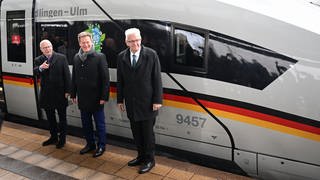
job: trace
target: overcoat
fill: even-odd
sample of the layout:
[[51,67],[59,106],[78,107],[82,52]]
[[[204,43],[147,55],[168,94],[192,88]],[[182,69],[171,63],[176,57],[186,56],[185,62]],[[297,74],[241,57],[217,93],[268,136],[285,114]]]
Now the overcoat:
[[98,110],[104,106],[100,104],[100,100],[108,101],[109,97],[109,72],[106,57],[103,53],[94,52],[87,55],[87,59],[83,61],[80,58],[78,54],[75,55],[73,64],[72,77],[72,89],[71,98],[78,97],[78,105],[79,109],[88,112],[94,112]]
[[161,70],[160,63],[157,55],[155,51],[150,48],[141,45],[141,47],[139,58],[135,67],[131,67],[130,56],[130,52],[129,48],[119,53],[117,60],[117,103],[125,103],[128,118],[131,120],[138,121],[151,119],[156,117],[159,111],[153,111],[153,104],[162,104],[162,91]]
[[68,101],[66,97],[65,98],[65,93],[70,93],[71,87],[71,77],[66,56],[59,53],[53,52],[52,56],[51,56],[49,64],[49,68],[44,70],[40,71],[39,66],[48,60],[46,56],[42,55],[35,58],[34,63],[34,74],[40,77],[40,94],[39,101],[40,107],[45,108],[62,108],[68,106]]

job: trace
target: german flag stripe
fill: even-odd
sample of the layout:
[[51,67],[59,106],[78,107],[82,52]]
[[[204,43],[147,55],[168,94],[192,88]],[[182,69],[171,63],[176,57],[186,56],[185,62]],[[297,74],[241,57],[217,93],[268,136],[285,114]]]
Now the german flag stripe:
[[[209,101],[208,100],[198,99],[199,102],[203,105],[216,116],[257,126],[265,128],[270,129],[284,133],[293,135],[317,141],[320,141],[320,127],[310,125],[311,123],[307,124],[301,123],[301,120],[297,121],[293,119],[288,119],[252,110],[221,103]],[[184,109],[201,113],[206,113],[204,109],[198,105],[196,101],[189,97],[179,95],[175,94],[171,94],[167,92],[163,94],[164,100],[164,105],[167,106]],[[116,88],[112,86],[111,91],[111,97],[116,98]]]
[[3,76],[3,81],[5,84],[9,84],[14,85],[26,87],[33,87],[34,85],[34,80],[31,78],[18,77],[8,76]]

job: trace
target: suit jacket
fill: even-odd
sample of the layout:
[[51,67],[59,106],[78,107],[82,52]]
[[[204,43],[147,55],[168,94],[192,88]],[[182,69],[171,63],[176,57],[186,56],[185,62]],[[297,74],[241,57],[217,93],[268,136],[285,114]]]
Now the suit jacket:
[[126,107],[127,115],[130,120],[138,121],[150,119],[157,117],[158,111],[153,111],[153,104],[162,104],[162,91],[161,68],[159,59],[155,51],[150,48],[143,46],[141,46],[140,56],[135,67],[132,67],[130,61],[130,50],[126,49],[119,54],[117,60],[117,103],[125,103]]
[[71,77],[66,56],[59,53],[53,52],[52,57],[50,64],[49,69],[45,69],[41,71],[39,70],[39,66],[48,59],[43,55],[41,55],[35,58],[34,63],[34,74],[40,77],[40,107],[45,108],[55,108],[66,107],[68,104],[67,98],[65,98],[65,93],[70,93],[71,85]]
[[78,105],[79,109],[85,111],[90,112],[94,112],[98,110],[104,106],[100,104],[100,100],[108,101],[109,97],[109,73],[107,61],[105,55],[101,53],[94,52],[94,53],[88,55],[86,60],[84,61],[81,60],[78,54],[75,55],[74,60],[72,75],[72,89],[71,98],[78,97]]

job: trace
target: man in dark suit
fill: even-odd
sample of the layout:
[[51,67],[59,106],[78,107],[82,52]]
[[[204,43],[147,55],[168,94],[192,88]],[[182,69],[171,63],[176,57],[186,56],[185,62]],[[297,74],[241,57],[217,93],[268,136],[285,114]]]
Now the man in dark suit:
[[[68,101],[67,99],[70,93],[71,83],[71,77],[66,56],[62,54],[54,52],[52,45],[50,41],[45,39],[40,42],[40,49],[43,54],[35,58],[34,63],[34,71],[35,75],[40,75],[40,88],[40,107],[44,108],[48,120],[50,133],[50,138],[41,145],[46,146],[52,144],[56,144],[56,148],[61,148],[65,145],[66,141],[66,130],[67,126],[66,113],[66,108],[68,105]],[[59,118],[59,125],[57,125],[55,110],[57,110]]]
[[127,49],[119,53],[117,61],[117,100],[118,106],[121,111],[127,111],[127,115],[130,121],[130,124],[134,140],[137,146],[138,154],[136,158],[128,162],[128,166],[132,166],[141,165],[139,172],[141,174],[150,171],[155,165],[154,155],[155,151],[155,137],[153,128],[158,111],[162,105],[162,92],[161,69],[159,59],[156,52],[150,48],[141,45],[141,37],[139,29],[135,28],[132,28],[125,31]]
[[[78,34],[78,40],[80,47],[79,53],[75,54],[72,75],[72,90],[71,97],[74,103],[78,103],[81,114],[82,125],[87,145],[80,151],[80,154],[84,154],[94,150],[96,150],[92,157],[99,157],[105,152],[106,138],[106,133],[104,107],[105,102],[108,101],[109,95],[109,74],[107,62],[105,55],[94,51],[92,35],[88,32],[82,32]],[[98,136],[97,151],[96,148],[95,138],[92,121],[92,116],[93,116]]]

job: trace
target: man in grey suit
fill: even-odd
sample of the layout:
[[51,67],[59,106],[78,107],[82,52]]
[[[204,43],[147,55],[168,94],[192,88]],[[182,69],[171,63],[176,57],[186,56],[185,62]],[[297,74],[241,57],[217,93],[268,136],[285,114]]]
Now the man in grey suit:
[[159,59],[156,52],[150,48],[141,45],[141,39],[140,30],[136,28],[132,28],[125,31],[127,49],[119,53],[117,61],[117,100],[118,106],[121,111],[127,111],[127,115],[130,121],[131,129],[138,152],[138,156],[134,159],[128,162],[128,166],[132,166],[141,165],[139,172],[141,174],[150,171],[155,165],[154,155],[155,147],[155,138],[153,129],[158,111],[162,105],[162,92],[161,69]]
[[[66,141],[66,130],[67,126],[66,113],[66,108],[68,105],[68,101],[67,99],[70,94],[71,86],[71,77],[66,56],[62,54],[54,52],[52,45],[50,41],[45,39],[40,42],[40,49],[43,54],[35,58],[34,63],[34,74],[40,76],[40,88],[40,107],[44,108],[46,113],[49,124],[50,135],[51,135],[49,139],[45,141],[42,145],[45,146],[52,144],[56,144],[56,148],[61,148],[65,145]],[[57,110],[59,118],[59,124],[57,124],[55,110]]]

